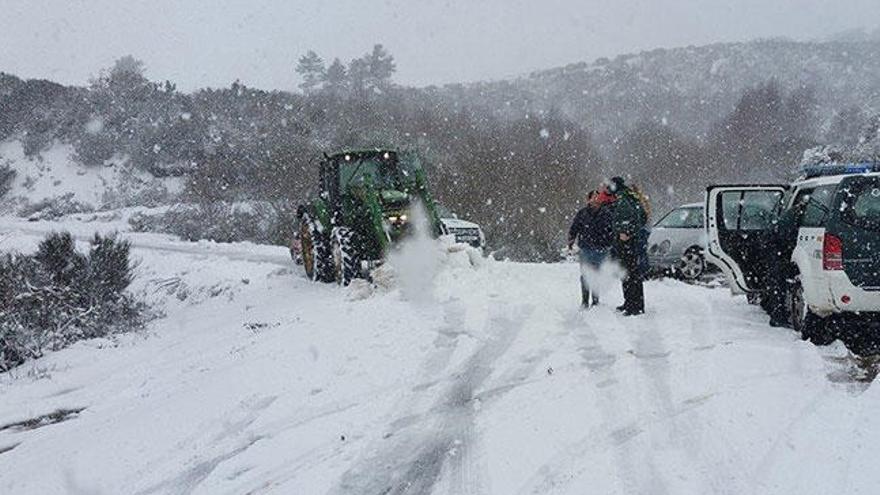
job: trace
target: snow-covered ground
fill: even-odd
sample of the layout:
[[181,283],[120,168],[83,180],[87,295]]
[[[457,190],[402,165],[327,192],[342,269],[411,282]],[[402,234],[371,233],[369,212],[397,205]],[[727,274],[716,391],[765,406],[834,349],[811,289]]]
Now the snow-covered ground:
[[178,194],[184,185],[180,178],[156,178],[131,166],[126,157],[116,157],[106,162],[104,166],[83,166],[70,159],[76,153],[72,146],[57,142],[35,157],[26,157],[22,143],[18,140],[0,141],[0,165],[8,164],[16,173],[10,191],[0,204],[0,212],[15,212],[19,207],[69,195],[71,199],[89,208],[116,207],[132,203],[134,198],[151,189],[154,196],[161,190],[164,195]]
[[[858,374],[842,346],[820,349],[799,340],[791,331],[769,328],[761,311],[727,292],[668,281],[647,283],[648,314],[627,320],[614,313],[619,291],[606,295],[604,305],[586,313],[578,310],[577,266],[484,262],[475,267],[465,252],[440,254],[435,279],[418,295],[393,287],[371,292],[306,282],[282,248],[242,244],[187,243],[152,234],[126,234],[133,242],[140,277],[134,289],[164,309],[167,316],[154,322],[146,333],[82,342],[0,376],[0,494],[363,494],[732,493],[876,493],[880,477],[875,465],[880,456],[880,388],[854,379]],[[93,231],[124,227],[112,222],[50,224],[0,219],[0,249],[33,249],[43,232],[67,227],[85,240]],[[56,413],[38,424],[8,425]]]

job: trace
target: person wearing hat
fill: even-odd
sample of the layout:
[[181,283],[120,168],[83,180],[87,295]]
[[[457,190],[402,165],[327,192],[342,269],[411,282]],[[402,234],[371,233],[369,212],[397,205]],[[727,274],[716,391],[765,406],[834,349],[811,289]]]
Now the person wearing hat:
[[599,303],[599,295],[594,284],[589,283],[590,275],[596,273],[601,265],[607,258],[613,239],[610,209],[608,205],[614,201],[613,196],[601,191],[591,191],[587,198],[587,206],[578,211],[570,228],[568,247],[571,252],[576,241],[578,245],[581,271],[580,279],[582,298],[582,306],[587,309]]
[[642,256],[640,239],[647,222],[647,212],[640,198],[626,183],[622,177],[614,177],[605,184],[606,192],[614,196],[615,200],[612,206],[611,211],[613,238],[613,247],[615,255],[626,271],[623,281],[624,304],[616,309],[626,316],[640,315],[644,313],[644,300]]

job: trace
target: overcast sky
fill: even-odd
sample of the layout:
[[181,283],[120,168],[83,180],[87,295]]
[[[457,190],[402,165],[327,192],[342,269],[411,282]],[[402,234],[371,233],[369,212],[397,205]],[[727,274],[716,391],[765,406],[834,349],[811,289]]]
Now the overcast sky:
[[0,0],[0,70],[21,76],[47,78],[65,83],[82,84],[121,55],[130,54],[145,61],[150,79],[176,81],[181,89],[226,86],[236,79],[253,86],[269,89],[294,89],[298,81],[293,69],[299,56],[311,48],[329,60],[336,55],[345,61],[369,51],[374,43],[383,43],[397,59],[397,83],[421,85],[503,78],[541,69],[644,49],[781,36],[799,39],[820,39],[836,32],[857,28],[876,29],[880,23],[880,0],[295,0],[206,1],[198,0]]

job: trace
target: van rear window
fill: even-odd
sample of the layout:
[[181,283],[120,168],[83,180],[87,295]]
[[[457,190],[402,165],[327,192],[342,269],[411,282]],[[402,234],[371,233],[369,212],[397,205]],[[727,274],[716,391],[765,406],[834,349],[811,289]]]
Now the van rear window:
[[843,220],[847,223],[866,229],[880,231],[880,180],[873,178],[857,178],[841,188],[842,197],[841,209]]

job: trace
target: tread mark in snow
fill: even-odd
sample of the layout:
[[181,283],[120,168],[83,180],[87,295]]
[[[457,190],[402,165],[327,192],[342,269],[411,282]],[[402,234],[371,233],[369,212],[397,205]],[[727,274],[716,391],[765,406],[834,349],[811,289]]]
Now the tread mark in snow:
[[4,446],[0,446],[0,455],[1,455],[10,451],[14,449],[21,444],[19,443],[15,443],[15,444]]
[[146,495],[156,493],[173,493],[182,495],[192,493],[216,468],[220,464],[241,454],[258,442],[266,437],[262,436],[258,436],[253,438],[246,443],[228,452],[200,462],[183,472],[175,478],[161,482],[137,493],[137,495]]
[[0,431],[7,430],[17,432],[32,430],[46,426],[63,422],[77,417],[82,411],[86,409],[84,406],[79,408],[59,409],[50,413],[26,420],[11,423],[0,426]]
[[[337,492],[344,493],[395,495],[410,494],[429,494],[440,479],[446,465],[449,473],[450,491],[459,495],[479,491],[478,481],[470,478],[475,474],[470,465],[470,447],[475,409],[476,391],[492,373],[494,361],[506,352],[523,326],[527,314],[502,308],[499,313],[505,315],[490,319],[483,334],[487,337],[478,349],[452,378],[453,384],[433,406],[424,421],[424,427],[405,431],[397,430],[384,440],[376,455],[367,457],[343,475]],[[429,360],[425,369],[436,369],[437,361]],[[405,424],[413,419],[411,414],[402,418]]]

